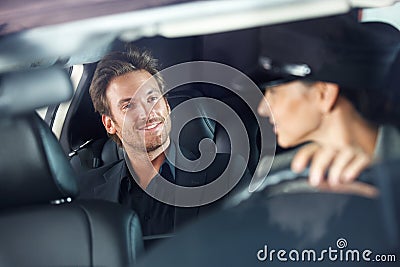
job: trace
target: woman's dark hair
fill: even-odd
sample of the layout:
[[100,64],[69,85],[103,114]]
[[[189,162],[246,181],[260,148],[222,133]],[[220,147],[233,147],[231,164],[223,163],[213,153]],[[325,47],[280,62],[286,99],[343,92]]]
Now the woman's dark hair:
[[399,107],[400,95],[399,93],[392,90],[383,90],[379,91],[373,90],[367,90],[346,88],[340,87],[340,95],[341,95],[349,100],[363,117],[372,123],[380,125],[381,124],[391,124],[396,126],[400,126],[399,119],[400,121],[400,111]]
[[[376,125],[389,124],[400,127],[400,91],[395,89],[391,85],[379,91],[371,89],[340,87],[339,88],[339,95],[340,95],[350,101],[358,112],[367,120],[371,123]],[[316,81],[306,80],[301,81],[307,86],[312,85]]]

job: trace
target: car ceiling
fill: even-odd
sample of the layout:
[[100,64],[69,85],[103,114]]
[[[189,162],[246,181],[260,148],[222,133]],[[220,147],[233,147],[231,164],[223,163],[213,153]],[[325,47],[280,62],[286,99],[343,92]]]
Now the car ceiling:
[[[188,2],[187,0],[171,0],[127,1],[91,0],[81,1],[75,0],[59,1],[43,0],[26,2],[26,1],[18,0],[14,1],[1,1],[0,6],[0,72],[4,72],[35,67],[45,67],[59,63],[69,66],[75,64],[86,63],[96,61],[108,48],[109,43],[118,36],[118,32],[124,29],[124,20],[129,20],[129,16],[156,7],[160,8],[179,3]],[[118,18],[122,12],[127,15]],[[121,24],[120,28],[115,24]]]
[[189,0],[155,0],[135,1],[103,0],[60,0],[56,1],[50,0],[37,0],[33,1],[19,0],[3,0],[0,4],[0,35],[3,35],[41,26],[52,25],[73,21],[125,12],[163,6],[185,2],[189,2]]
[[[31,69],[37,67],[46,67],[57,64],[68,66],[98,61],[109,50],[113,40],[132,41],[145,37],[162,36],[171,38],[231,31],[282,22],[343,13],[348,11],[358,0],[229,0],[198,1],[178,0],[144,0],[138,1],[116,0],[65,0],[61,1],[43,0],[32,1],[18,0],[2,0],[0,6],[0,73],[24,69]],[[377,1],[364,1],[363,6],[371,5]]]

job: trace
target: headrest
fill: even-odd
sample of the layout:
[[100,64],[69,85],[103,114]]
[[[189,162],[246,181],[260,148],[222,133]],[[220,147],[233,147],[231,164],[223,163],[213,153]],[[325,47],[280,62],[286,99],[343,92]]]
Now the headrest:
[[76,196],[78,192],[77,182],[73,171],[59,143],[54,135],[42,119],[36,113],[27,115],[22,115],[11,117],[0,118],[0,143],[1,148],[0,153],[0,208],[33,204],[48,203],[51,201]]
[[[193,96],[183,95],[171,95],[167,96],[168,102],[172,110],[171,116],[172,118],[171,123],[171,131],[170,135],[173,141],[177,143],[179,138],[179,145],[187,150],[192,152],[195,156],[200,157],[199,144],[203,139],[207,138],[212,140],[214,136],[215,124],[209,117],[208,113],[201,104],[190,102],[185,103],[186,101],[191,100]],[[191,112],[198,117],[189,121],[185,121],[185,115],[173,110],[179,105],[183,105],[183,106],[187,112]]]
[[44,69],[37,69],[5,73],[1,73],[0,78],[0,117],[21,114],[28,112],[32,110],[59,103],[70,99],[73,94],[72,84],[68,73],[65,69],[55,66]]

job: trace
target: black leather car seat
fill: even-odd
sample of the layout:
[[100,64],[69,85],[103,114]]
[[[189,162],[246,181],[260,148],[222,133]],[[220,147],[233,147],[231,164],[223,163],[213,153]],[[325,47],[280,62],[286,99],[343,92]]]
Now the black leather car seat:
[[[245,127],[249,144],[249,157],[247,163],[247,167],[251,174],[253,174],[257,166],[259,160],[260,152],[260,145],[259,126],[256,119],[255,115],[247,105],[244,100],[232,93],[229,93],[228,95],[221,99],[222,101],[235,111],[235,112],[240,118]],[[229,135],[223,126],[216,124],[215,129],[215,135],[214,139],[217,147],[217,151],[223,153],[232,153],[232,146]],[[224,122],[226,125],[233,124],[230,120],[235,118],[226,118]],[[243,151],[242,157],[246,158],[245,151]]]
[[0,266],[133,266],[143,247],[140,227],[137,215],[133,212],[117,204],[99,200],[81,201],[73,201],[74,196],[78,194],[78,188],[74,173],[58,141],[44,122],[35,113],[21,116],[5,117],[0,118],[1,133],[0,172]]

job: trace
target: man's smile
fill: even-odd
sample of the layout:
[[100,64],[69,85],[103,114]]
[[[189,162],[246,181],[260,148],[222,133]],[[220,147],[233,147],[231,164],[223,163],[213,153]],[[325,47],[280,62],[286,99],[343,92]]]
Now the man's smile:
[[145,124],[145,125],[138,128],[138,130],[143,131],[155,131],[162,127],[164,123],[165,119],[161,118],[156,118],[158,119],[152,119]]

